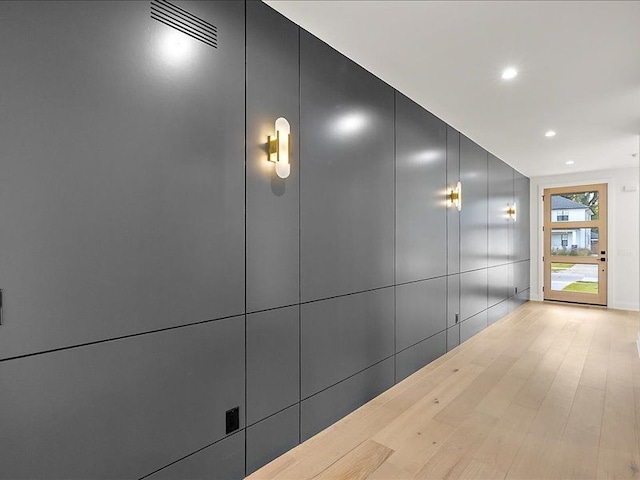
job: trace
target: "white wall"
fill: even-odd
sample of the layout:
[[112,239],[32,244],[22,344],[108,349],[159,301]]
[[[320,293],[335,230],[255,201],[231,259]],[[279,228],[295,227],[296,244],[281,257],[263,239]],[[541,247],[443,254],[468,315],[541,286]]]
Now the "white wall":
[[639,221],[640,215],[638,186],[640,182],[638,168],[606,170],[531,178],[531,300],[543,300],[542,286],[543,280],[542,258],[543,254],[543,211],[541,198],[544,188],[585,184],[608,183],[609,207],[608,231],[609,235],[608,266],[608,304],[609,308],[636,310],[640,309],[639,249]]

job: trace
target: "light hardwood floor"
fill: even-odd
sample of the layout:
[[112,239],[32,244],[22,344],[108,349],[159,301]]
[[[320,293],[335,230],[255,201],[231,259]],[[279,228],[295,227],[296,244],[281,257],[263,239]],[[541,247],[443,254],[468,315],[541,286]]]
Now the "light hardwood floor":
[[250,479],[299,479],[322,478],[345,479],[456,479],[591,479],[640,478],[640,361],[635,341],[639,325],[638,313],[567,305],[530,302],[460,346],[422,369],[343,419],[251,475]]

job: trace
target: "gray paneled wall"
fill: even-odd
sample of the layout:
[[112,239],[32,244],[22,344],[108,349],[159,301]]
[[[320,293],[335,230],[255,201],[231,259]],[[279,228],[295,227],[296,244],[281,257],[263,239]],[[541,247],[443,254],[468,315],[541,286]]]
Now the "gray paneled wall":
[[300,203],[301,294],[303,302],[393,285],[394,281],[394,90],[383,82],[304,30],[300,32],[300,100],[302,140],[301,149],[301,188]]
[[371,366],[365,370],[342,381],[302,401],[301,406],[300,433],[301,441],[306,440],[394,385],[394,358],[389,358]]
[[394,289],[392,287],[303,304],[301,308],[301,397],[305,399],[341,381],[394,354]]
[[[446,275],[447,271],[447,228],[446,221],[447,209],[443,207],[443,192],[446,188],[447,176],[446,158],[447,148],[447,128],[446,124],[403,95],[397,93],[395,110],[396,218],[396,283],[403,283]],[[429,246],[429,255],[425,254],[425,245]]]
[[242,2],[185,2],[185,7],[202,18],[225,26],[224,48],[217,49],[186,37],[189,57],[181,64],[172,48],[176,31],[151,18],[148,2],[42,2],[6,2],[0,6],[6,40],[0,47],[1,65],[13,65],[10,75],[2,76],[2,140],[0,147],[0,221],[0,283],[5,295],[4,313],[7,319],[0,335],[0,359],[239,314],[244,312],[244,8]]
[[[4,24],[0,63],[14,66],[0,81],[5,98],[0,149],[0,287],[4,292],[4,323],[0,329],[0,478],[239,478],[310,437],[517,308],[529,297],[529,180],[405,96],[260,2],[153,2],[2,2],[0,9]],[[291,175],[283,181],[267,160],[267,139],[280,115],[291,124]],[[208,45],[152,18],[152,11],[210,26]],[[445,194],[462,180],[463,211],[451,207]],[[238,406],[237,428],[228,428],[227,414]],[[507,217],[506,208],[516,202],[518,222]]]
[[515,260],[519,262],[529,260],[530,250],[530,237],[529,233],[530,217],[530,179],[514,170],[514,197],[517,207],[517,224],[514,230],[514,240],[513,244],[515,248],[514,254]]
[[[448,204],[447,209],[447,274],[455,274],[460,272],[460,213],[457,209]],[[446,183],[447,191],[450,191],[460,180],[460,133],[450,126],[447,125],[447,129],[446,174],[447,178]]]
[[460,274],[460,320],[463,321],[487,309],[488,305],[488,269],[480,269]]
[[247,2],[246,63],[246,302],[247,311],[251,312],[296,304],[300,302],[299,277],[299,184],[300,162],[291,162],[291,175],[285,180],[272,173],[275,165],[265,162],[267,135],[273,135],[275,119],[285,117],[291,125],[291,154],[294,159],[299,158],[300,123],[299,118],[299,62],[298,27],[290,22],[284,22],[278,13],[255,2]]
[[298,402],[300,391],[300,340],[299,305],[247,315],[246,326],[247,367],[246,374],[247,400],[247,423],[252,424]]
[[433,279],[396,286],[396,353],[446,329],[447,325],[446,317],[447,301],[447,277],[441,277]]
[[486,268],[488,263],[488,154],[484,149],[465,136],[460,135],[460,176],[463,187],[462,204],[462,210],[460,214],[460,271],[464,272]]
[[508,209],[514,204],[513,192],[514,188],[513,177],[513,169],[508,165],[489,153],[488,163],[488,266],[492,267],[505,264],[514,260],[511,243],[512,228],[514,222],[509,218]]
[[[42,355],[34,355],[0,363],[0,422],[2,429],[0,436],[1,478],[138,478],[225,437],[225,410],[237,406],[244,410],[244,317],[234,317],[227,319],[89,345]],[[239,425],[245,426],[241,416]]]
[[[243,478],[245,471],[245,431],[242,430],[196,452],[187,457],[147,476],[151,480],[201,480],[206,478],[221,479],[236,479]],[[248,443],[246,451],[250,451],[251,447]]]

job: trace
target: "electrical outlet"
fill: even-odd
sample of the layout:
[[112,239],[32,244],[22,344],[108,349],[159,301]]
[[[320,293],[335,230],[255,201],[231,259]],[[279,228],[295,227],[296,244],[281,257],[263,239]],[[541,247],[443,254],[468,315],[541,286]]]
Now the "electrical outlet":
[[226,411],[226,434],[231,433],[239,429],[239,422],[240,424],[239,415],[239,406]]

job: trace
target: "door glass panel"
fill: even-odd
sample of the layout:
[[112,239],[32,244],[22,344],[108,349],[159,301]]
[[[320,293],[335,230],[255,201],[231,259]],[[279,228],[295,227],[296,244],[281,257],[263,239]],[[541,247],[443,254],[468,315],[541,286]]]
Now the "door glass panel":
[[599,289],[598,280],[598,275],[599,265],[595,264],[575,264],[555,262],[551,264],[551,286],[552,290],[569,292],[593,294],[598,294]]
[[558,256],[599,257],[599,233],[598,228],[554,228],[551,232],[551,256]]
[[590,221],[599,219],[599,198],[597,191],[586,191],[588,192],[568,193],[564,193],[560,195],[551,195],[551,222],[576,221]]

